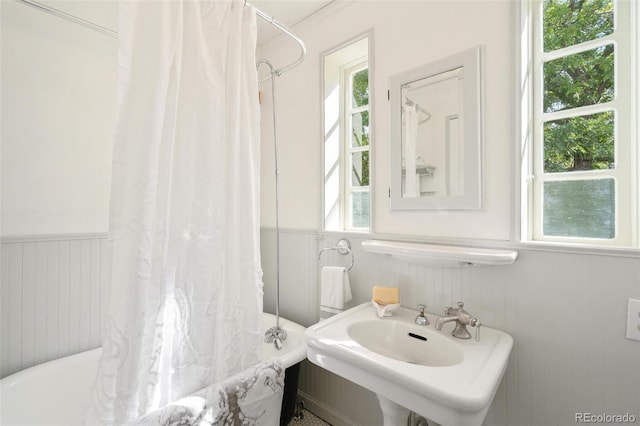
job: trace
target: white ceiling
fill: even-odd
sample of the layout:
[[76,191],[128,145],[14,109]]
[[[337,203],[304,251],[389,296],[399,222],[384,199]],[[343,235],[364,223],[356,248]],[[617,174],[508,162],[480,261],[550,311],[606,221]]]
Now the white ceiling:
[[[334,0],[249,0],[249,3],[266,13],[282,24],[289,28],[293,26],[333,1]],[[258,17],[258,45],[263,44],[281,32],[262,18]]]

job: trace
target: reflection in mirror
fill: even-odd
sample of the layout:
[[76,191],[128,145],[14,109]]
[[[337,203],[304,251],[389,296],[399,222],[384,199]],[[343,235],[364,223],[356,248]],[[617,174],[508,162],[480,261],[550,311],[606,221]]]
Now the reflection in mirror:
[[460,126],[464,101],[463,83],[464,77],[464,69],[460,67],[450,71],[401,85],[402,110],[402,133],[401,138],[403,167],[402,190],[402,197],[412,197],[460,195],[464,187],[464,169],[460,167],[463,163],[464,147],[460,146],[460,139],[464,133]]
[[481,208],[481,149],[482,137],[481,116],[481,47],[477,47],[394,76],[390,78],[391,156],[391,210],[464,210]]

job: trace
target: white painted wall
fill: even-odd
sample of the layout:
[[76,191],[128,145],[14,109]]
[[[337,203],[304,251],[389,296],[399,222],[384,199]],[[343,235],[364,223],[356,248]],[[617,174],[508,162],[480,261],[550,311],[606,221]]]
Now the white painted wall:
[[[337,2],[312,18],[296,26],[295,31],[307,44],[308,56],[302,65],[277,80],[276,93],[281,152],[281,226],[298,229],[319,229],[321,225],[321,199],[316,191],[322,186],[321,154],[322,134],[319,121],[322,100],[320,92],[320,54],[372,28],[374,57],[369,59],[374,73],[372,83],[372,112],[374,157],[373,190],[374,229],[377,233],[504,240],[509,240],[512,202],[512,150],[515,145],[513,124],[515,120],[513,91],[515,62],[514,41],[514,2],[510,0],[472,1],[374,1]],[[485,203],[482,212],[390,212],[388,194],[390,182],[389,167],[389,108],[386,94],[390,76],[480,44],[485,44],[486,91],[485,108]],[[263,136],[264,144],[262,170],[262,224],[270,226],[274,223],[273,206],[273,160],[269,145],[272,129],[266,118],[271,118],[270,83],[263,83]],[[294,44],[281,36],[259,47],[258,56],[268,58],[278,66],[288,63],[298,55]]]
[[[1,122],[1,235],[19,235],[106,232],[108,223],[112,139],[115,119],[117,59],[117,40],[13,1],[1,1]],[[108,27],[116,28],[117,2],[89,1],[53,1],[53,6]]]

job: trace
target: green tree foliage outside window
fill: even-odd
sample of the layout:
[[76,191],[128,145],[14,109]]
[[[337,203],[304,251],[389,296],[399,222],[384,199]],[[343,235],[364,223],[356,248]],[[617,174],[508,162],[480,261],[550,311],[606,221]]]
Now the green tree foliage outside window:
[[546,52],[552,51],[578,44],[583,42],[601,38],[614,32],[613,0],[545,0],[544,7],[544,48]]
[[[595,105],[611,101],[614,96],[614,44],[607,44],[590,50],[549,61],[544,64],[544,93],[543,108],[546,113],[589,105]],[[544,172],[559,172],[609,168],[614,167],[614,112],[579,116],[562,120],[550,121],[544,124]],[[544,49],[548,52],[606,36],[614,32],[613,0],[544,0],[543,38]]]
[[[369,105],[369,91],[368,68],[352,74],[352,105],[355,107]],[[361,171],[352,164],[352,171],[358,182],[358,186],[369,186],[369,151],[363,151],[361,161]],[[359,132],[353,130],[353,141],[359,146],[369,146],[369,112],[361,114],[362,128],[367,131]]]

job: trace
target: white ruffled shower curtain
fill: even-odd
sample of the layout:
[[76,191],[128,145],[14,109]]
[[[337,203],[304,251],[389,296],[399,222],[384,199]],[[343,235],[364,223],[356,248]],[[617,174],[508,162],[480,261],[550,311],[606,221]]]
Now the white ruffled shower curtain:
[[262,276],[259,247],[259,112],[255,52],[256,35],[255,12],[241,0],[134,1],[126,0],[119,3],[119,83],[112,183],[110,237],[112,245],[111,291],[102,358],[86,420],[88,424],[123,424],[154,409],[259,363],[262,334]]

